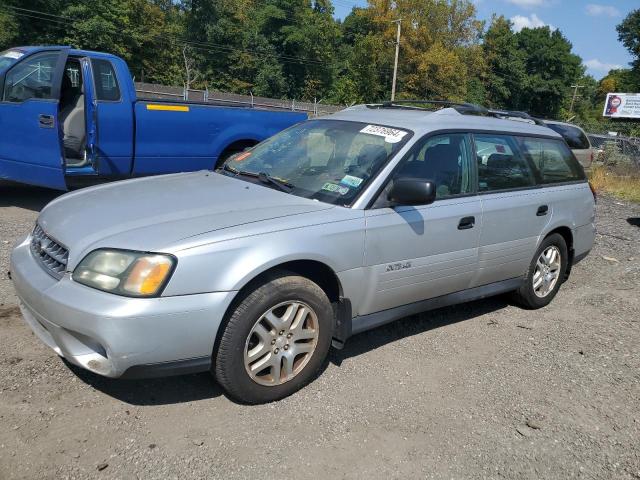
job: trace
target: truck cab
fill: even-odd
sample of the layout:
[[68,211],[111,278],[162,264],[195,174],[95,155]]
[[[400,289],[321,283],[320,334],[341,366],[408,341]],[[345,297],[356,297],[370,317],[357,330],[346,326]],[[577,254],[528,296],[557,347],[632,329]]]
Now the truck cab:
[[304,113],[221,106],[208,103],[138,100],[132,78],[125,61],[114,55],[55,46],[51,47],[17,47],[0,53],[0,179],[9,180],[63,190],[73,186],[99,181],[214,168],[221,159],[245,147],[253,145],[287,127],[306,119]]

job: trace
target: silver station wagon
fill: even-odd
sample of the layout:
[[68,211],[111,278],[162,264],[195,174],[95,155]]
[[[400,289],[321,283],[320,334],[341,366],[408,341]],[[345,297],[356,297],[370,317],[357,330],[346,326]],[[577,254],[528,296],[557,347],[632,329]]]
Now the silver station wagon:
[[340,348],[351,335],[423,311],[508,292],[526,309],[542,308],[552,300],[574,264],[586,256],[594,241],[594,195],[578,162],[560,135],[522,113],[489,110],[470,104],[418,102],[357,105],[329,117],[303,122],[229,159],[222,169],[131,180],[97,186],[61,196],[43,209],[32,232],[12,250],[11,271],[24,318],[39,338],[67,361],[103,376],[130,378],[210,371],[231,398],[248,403],[273,401],[293,393],[315,377],[332,346]]

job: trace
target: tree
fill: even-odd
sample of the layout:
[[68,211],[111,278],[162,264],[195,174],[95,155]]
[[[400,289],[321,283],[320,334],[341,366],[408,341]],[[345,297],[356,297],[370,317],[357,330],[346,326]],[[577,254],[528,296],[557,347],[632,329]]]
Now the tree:
[[512,23],[503,16],[494,16],[488,29],[484,36],[483,50],[488,70],[485,83],[487,102],[490,106],[509,109],[514,108],[519,104],[526,75],[525,68],[525,52],[519,48],[518,38],[512,29]]
[[640,8],[629,13],[625,19],[616,28],[618,34],[618,38],[634,57],[634,68],[640,68]]
[[571,52],[572,44],[557,30],[552,30],[546,26],[541,28],[524,28],[517,35],[519,48],[524,52],[526,78],[524,79],[522,91],[515,104],[517,109],[527,111],[535,115],[551,118],[557,117],[572,84],[584,75],[585,69],[582,65],[582,59]]
[[632,63],[632,69],[627,78],[631,88],[629,91],[640,92],[640,8],[629,13],[625,19],[616,28],[618,34],[618,38],[629,51],[634,59]]

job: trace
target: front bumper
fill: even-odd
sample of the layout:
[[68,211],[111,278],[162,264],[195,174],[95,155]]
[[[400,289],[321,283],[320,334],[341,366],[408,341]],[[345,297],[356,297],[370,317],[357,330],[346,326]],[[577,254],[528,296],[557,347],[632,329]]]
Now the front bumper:
[[[11,274],[25,320],[39,338],[59,355],[74,364],[98,374],[110,377],[154,376],[153,367],[162,374],[181,373],[207,368],[220,323],[236,292],[218,292],[144,299],[123,297],[99,291],[74,282],[68,273],[58,281],[46,273],[31,254],[28,237],[13,250],[11,257]],[[169,365],[178,365],[177,370],[169,369]]]

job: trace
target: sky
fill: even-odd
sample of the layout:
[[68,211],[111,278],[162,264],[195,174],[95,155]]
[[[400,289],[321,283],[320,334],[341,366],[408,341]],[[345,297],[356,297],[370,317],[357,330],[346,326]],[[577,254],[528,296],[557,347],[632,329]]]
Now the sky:
[[[601,79],[613,68],[627,68],[632,59],[630,54],[618,40],[615,28],[630,11],[640,7],[638,0],[600,0],[596,2],[576,0],[473,0],[478,12],[478,18],[489,21],[493,14],[503,15],[512,21],[516,30],[525,27],[534,27],[548,25],[553,28],[558,28],[573,45],[573,52],[579,55],[587,68],[587,72],[597,79]],[[336,17],[343,18],[350,12],[354,5],[362,6],[366,5],[366,0],[334,0]]]

